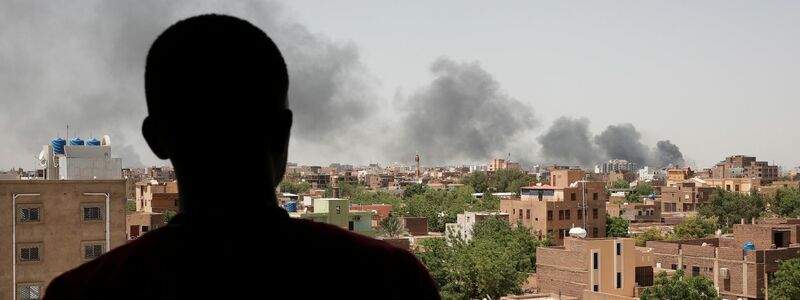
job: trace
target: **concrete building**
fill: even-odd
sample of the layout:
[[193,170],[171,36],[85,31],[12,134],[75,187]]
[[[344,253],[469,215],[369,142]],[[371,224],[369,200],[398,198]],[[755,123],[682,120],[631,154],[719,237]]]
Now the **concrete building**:
[[357,204],[353,204],[349,207],[351,211],[356,211],[369,212],[373,213],[372,218],[372,227],[376,228],[380,226],[380,223],[388,218],[394,206],[387,204],[367,204],[361,205]]
[[616,171],[627,172],[637,172],[639,168],[637,164],[630,162],[626,160],[617,159],[613,159],[606,162],[602,163],[596,166],[595,167],[595,173],[608,173]]
[[57,276],[126,242],[125,215],[126,206],[125,191],[125,180],[15,180],[0,182],[0,254],[0,299],[40,299],[43,295],[45,287]]
[[654,257],[647,249],[637,248],[633,239],[623,238],[584,239],[573,237],[566,237],[563,247],[543,247],[537,248],[537,278],[539,286],[541,292],[560,294],[587,300],[595,300],[637,299],[643,287],[653,286],[654,276]]
[[549,234],[553,237],[553,243],[560,246],[571,227],[584,227],[584,220],[586,229],[590,237],[605,237],[606,215],[606,203],[605,182],[596,182],[580,181],[586,176],[582,170],[551,170],[551,185],[530,186],[521,188],[521,199],[501,200],[500,211],[509,214],[512,225],[520,223],[532,229],[533,234],[543,237]]
[[461,214],[457,214],[457,223],[450,223],[446,224],[447,228],[446,231],[449,237],[450,234],[459,236],[465,240],[472,240],[474,226],[489,217],[495,216],[507,222],[509,221],[509,214],[500,212],[466,212]]
[[315,208],[313,212],[300,213],[294,212],[289,213],[291,217],[307,219],[336,226],[358,233],[370,236],[374,236],[376,232],[372,227],[372,217],[373,213],[370,211],[350,211],[349,199],[329,198],[314,199],[313,207]]
[[126,236],[128,240],[133,240],[150,231],[157,229],[166,225],[167,223],[163,213],[158,213],[139,211],[141,212],[134,212],[126,215]]
[[734,155],[726,158],[712,168],[712,178],[716,179],[737,178],[756,178],[761,179],[762,182],[767,183],[777,180],[780,175],[780,171],[778,166],[770,165],[765,161],[757,161],[755,157],[753,157],[742,155]]
[[63,180],[118,179],[122,179],[122,160],[119,158],[112,158],[111,153],[111,145],[109,136],[104,136],[102,140],[91,139],[84,141],[78,138],[72,138],[68,145],[64,139],[56,139],[49,145],[44,145],[42,150],[39,155],[40,165],[45,171],[45,178],[52,180],[59,179]]
[[694,173],[688,166],[683,168],[672,168],[667,170],[667,186],[671,186],[679,184],[693,177]]
[[754,190],[756,191],[760,188],[761,184],[761,179],[755,178],[730,178],[716,179],[718,178],[700,179],[695,178],[692,180],[696,182],[700,185],[703,186],[716,188],[720,188],[726,191],[743,193],[747,194]]
[[504,159],[494,159],[492,160],[491,160],[487,167],[487,171],[490,172],[494,172],[500,170],[506,169],[510,169],[521,170],[521,166],[518,162],[514,162],[508,161]]
[[638,171],[638,176],[640,181],[649,182],[657,181],[660,182],[666,182],[667,174],[665,170],[659,168],[655,168],[646,166],[639,170]]
[[661,203],[658,201],[647,201],[644,203],[610,203],[606,204],[606,212],[611,216],[616,217],[620,217],[633,223],[654,222],[661,222]]
[[423,217],[401,217],[400,219],[403,225],[408,231],[412,236],[424,236],[429,234],[427,220],[427,218]]
[[666,213],[685,212],[697,212],[700,206],[710,201],[710,196],[716,188],[714,187],[705,187],[699,186],[693,182],[682,182],[671,186],[661,187],[660,199],[662,212]]
[[757,224],[735,224],[733,238],[717,238],[677,241],[647,241],[647,247],[652,248],[657,268],[672,269],[684,269],[688,276],[705,276],[711,279],[723,299],[768,299],[768,290],[773,274],[777,271],[780,260],[799,257],[798,230],[800,220],[767,220]]
[[159,182],[155,180],[150,180],[148,181],[136,183],[135,193],[136,211],[153,212],[160,212],[162,213],[167,210],[178,211],[178,186],[176,181],[168,182]]
[[791,189],[800,190],[800,181],[774,181],[768,186],[759,186],[759,193],[770,196],[770,197],[774,197],[778,189],[785,188]]

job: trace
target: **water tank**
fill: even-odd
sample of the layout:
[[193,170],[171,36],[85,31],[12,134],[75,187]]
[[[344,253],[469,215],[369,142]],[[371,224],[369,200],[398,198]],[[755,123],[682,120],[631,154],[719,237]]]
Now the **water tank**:
[[297,202],[293,201],[290,201],[286,203],[285,208],[287,212],[296,212],[297,210]]
[[93,138],[91,138],[86,141],[86,145],[93,146],[99,146],[101,145],[101,141],[97,139]]
[[84,145],[84,141],[81,139],[77,137],[70,139],[70,145],[73,146],[80,146]]
[[61,138],[56,138],[51,141],[51,145],[55,154],[64,154],[64,147],[66,144],[66,140],[65,140]]
[[575,227],[569,230],[569,234],[571,237],[584,238],[586,237],[587,233],[583,228],[577,227]]
[[743,246],[743,250],[745,255],[746,255],[748,251],[752,251],[755,250],[755,246],[754,243],[750,242],[745,242]]

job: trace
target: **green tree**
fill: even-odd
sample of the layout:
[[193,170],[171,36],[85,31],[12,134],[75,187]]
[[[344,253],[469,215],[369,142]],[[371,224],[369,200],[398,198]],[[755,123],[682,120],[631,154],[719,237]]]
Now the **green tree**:
[[618,179],[612,183],[612,188],[617,189],[625,189],[630,187],[630,184],[626,181],[622,179]]
[[641,234],[634,237],[637,246],[642,247],[646,246],[646,241],[653,241],[664,240],[665,236],[661,232],[661,231],[654,227],[650,227]]
[[288,181],[282,181],[279,185],[279,190],[282,192],[295,194],[308,192],[311,188],[311,184],[307,182],[301,182],[296,184]]
[[627,237],[628,235],[629,221],[624,219],[621,217],[613,217],[607,214],[606,215],[606,225],[607,223],[606,232],[606,236],[611,237]]
[[177,213],[171,210],[165,210],[162,215],[163,217],[164,222],[167,223],[171,221],[171,220]]
[[462,184],[472,187],[475,192],[482,193],[487,192],[489,187],[489,179],[485,172],[479,171],[474,172],[470,173],[464,177],[461,181]]
[[412,197],[416,195],[424,194],[428,189],[426,185],[418,183],[408,187],[403,190],[403,198],[407,199]]
[[535,181],[521,170],[513,169],[502,169],[495,172],[494,176],[495,180],[494,188],[500,192],[508,192],[519,193],[521,187],[530,185]]
[[765,209],[765,201],[762,195],[754,191],[748,195],[736,192],[725,191],[719,188],[711,194],[709,203],[704,205],[700,209],[700,215],[707,218],[715,218],[720,228],[730,229],[732,225],[738,223],[743,219],[746,223],[750,223],[752,219],[756,219],[760,217]]
[[386,219],[381,222],[379,232],[383,237],[393,238],[401,236],[407,233],[407,229],[403,225],[399,218],[395,216],[390,214],[390,216]]
[[769,287],[768,294],[770,299],[788,300],[793,299],[800,299],[800,259],[796,258],[791,259],[780,261],[778,271],[774,273],[774,279]]
[[705,238],[714,233],[716,225],[714,220],[709,219],[697,216],[698,217],[691,217],[687,218],[682,222],[674,227],[673,233],[670,235],[670,239],[694,239]]
[[128,213],[131,213],[136,211],[136,201],[134,200],[127,200],[126,205],[126,209]]
[[424,249],[416,254],[426,266],[440,290],[443,299],[470,299],[490,297],[495,299],[510,293],[519,293],[528,273],[535,270],[535,251],[537,247],[549,245],[549,240],[538,241],[524,225],[513,229],[508,222],[496,217],[489,217],[474,226],[472,240],[466,241],[457,236],[452,236],[448,242],[442,239],[428,239],[420,242]]
[[665,272],[659,273],[655,281],[654,286],[645,289],[640,296],[640,300],[694,300],[721,299],[715,289],[712,281],[704,276],[685,277],[682,269],[677,271],[669,278]]
[[640,181],[631,193],[627,194],[625,198],[627,202],[632,203],[638,203],[642,202],[642,197],[647,197],[655,192],[655,188],[651,185]]
[[796,217],[800,216],[800,191],[788,188],[779,188],[776,192],[775,196],[769,200],[771,211],[781,216],[790,217]]
[[498,206],[499,200],[494,197],[475,198],[472,194],[474,191],[469,185],[452,190],[443,190],[427,189],[424,193],[415,195],[408,199],[404,199],[404,206],[397,212],[403,215],[418,217],[427,217],[429,230],[437,232],[444,232],[446,223],[455,223],[457,214],[467,211],[477,211],[493,209]]

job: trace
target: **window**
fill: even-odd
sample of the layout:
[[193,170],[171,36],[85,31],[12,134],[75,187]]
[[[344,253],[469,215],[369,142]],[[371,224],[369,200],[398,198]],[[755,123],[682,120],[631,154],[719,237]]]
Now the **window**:
[[598,210],[599,209],[595,208],[593,210],[593,218],[596,219],[598,218]]
[[141,230],[144,234],[144,232],[148,232],[149,230],[149,226],[142,225],[141,228]]
[[523,215],[523,211],[521,208],[519,211],[519,218],[522,219]]
[[700,274],[700,267],[698,266],[693,266],[692,269],[692,276],[699,276]]
[[577,212],[577,218],[578,220],[582,220],[583,218],[583,211],[582,209],[578,209]]
[[599,253],[595,252],[594,254],[593,252],[593,269],[597,270],[599,266]]
[[335,209],[336,210],[336,214],[341,214],[341,206],[337,205]]
[[671,269],[673,270],[677,270],[677,264],[671,264]]
[[570,196],[570,200],[575,201],[576,199],[576,193],[571,193]]
[[547,219],[548,221],[552,221],[553,219],[553,211],[549,210],[547,212]]
[[41,215],[41,207],[21,207],[19,210],[19,223],[39,222]]
[[735,191],[738,192],[740,191],[740,186],[739,185],[735,185]]
[[593,192],[593,200],[599,200],[599,195],[596,191],[594,194]]
[[557,219],[562,220],[564,219],[564,210],[559,210],[559,218]]
[[531,216],[530,209],[526,209],[526,218],[529,219],[530,219]]
[[597,238],[598,236],[599,238],[599,232],[597,227],[594,227],[593,230],[593,237]]
[[596,292],[600,291],[599,290],[599,285],[594,285],[593,287],[593,291]]
[[516,209],[512,209],[512,215],[515,214],[516,214]]
[[562,239],[566,237],[568,232],[567,229],[559,229],[559,239]]
[[621,243],[617,243],[616,246],[616,255],[620,256],[622,251],[621,247],[622,245]]
[[616,288],[618,289],[622,288],[622,281],[621,272],[617,272],[616,275]]
[[102,220],[102,212],[100,207],[84,207],[83,210],[83,217],[84,221],[87,221]]
[[25,245],[20,247],[18,252],[20,262],[36,262],[41,261],[40,252],[40,245]]
[[102,244],[86,244],[88,245],[84,245],[84,256],[83,254],[84,259],[93,259],[98,257],[102,255],[104,251],[103,252],[103,248],[104,248]]
[[35,284],[26,284],[18,287],[18,299],[23,300],[34,300],[41,299],[41,295],[42,289],[41,285]]
[[571,216],[571,210],[567,209],[569,210],[565,210],[565,218],[566,220],[570,220]]

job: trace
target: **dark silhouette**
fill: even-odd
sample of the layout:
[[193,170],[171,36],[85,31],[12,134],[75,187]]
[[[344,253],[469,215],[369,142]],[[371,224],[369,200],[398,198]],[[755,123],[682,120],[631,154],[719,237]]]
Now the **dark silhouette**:
[[46,299],[221,299],[244,298],[387,299],[426,299],[439,297],[428,272],[412,254],[381,241],[355,234],[334,226],[289,218],[287,213],[276,204],[275,189],[285,171],[292,115],[287,103],[288,77],[285,63],[277,47],[264,32],[247,22],[230,16],[204,15],[180,21],[169,28],[155,40],[147,57],[145,87],[149,116],[143,121],[143,135],[158,158],[171,160],[177,175],[180,194],[180,212],[169,224],[58,277],[50,284],[45,295]]

